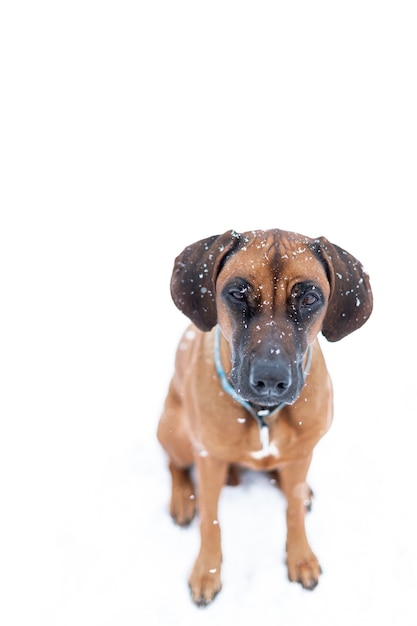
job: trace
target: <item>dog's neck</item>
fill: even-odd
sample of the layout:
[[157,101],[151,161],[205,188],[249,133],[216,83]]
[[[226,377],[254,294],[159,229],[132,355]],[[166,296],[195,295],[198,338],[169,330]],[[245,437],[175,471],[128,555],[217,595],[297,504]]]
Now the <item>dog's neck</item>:
[[[234,388],[230,382],[222,364],[220,348],[220,342],[221,332],[218,324],[215,329],[214,356],[216,371],[224,391],[248,411],[257,422],[260,430],[260,438],[263,451],[269,446],[269,425],[265,420],[276,415],[286,404],[283,402],[271,407],[266,408],[255,405],[243,399]],[[311,347],[308,347],[306,365],[304,369],[304,376],[307,376],[310,367],[312,354]]]

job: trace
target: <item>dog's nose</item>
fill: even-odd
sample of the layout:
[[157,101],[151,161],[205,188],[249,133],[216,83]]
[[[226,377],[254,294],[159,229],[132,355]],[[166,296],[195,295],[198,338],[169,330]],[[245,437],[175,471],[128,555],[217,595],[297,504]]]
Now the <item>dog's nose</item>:
[[290,369],[284,365],[273,363],[266,361],[261,361],[254,364],[251,369],[250,376],[250,385],[257,395],[264,396],[280,397],[286,392],[291,385],[292,381],[292,377]]

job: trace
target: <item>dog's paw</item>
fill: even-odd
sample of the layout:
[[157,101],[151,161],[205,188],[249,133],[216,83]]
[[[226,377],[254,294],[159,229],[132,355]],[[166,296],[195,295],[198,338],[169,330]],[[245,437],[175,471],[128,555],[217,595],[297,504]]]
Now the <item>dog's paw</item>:
[[200,607],[204,607],[212,602],[221,589],[220,565],[212,562],[208,565],[207,562],[200,559],[197,559],[190,577],[189,580],[189,585],[193,602]]
[[188,526],[194,518],[196,513],[196,499],[195,494],[187,492],[189,493],[177,493],[172,495],[170,506],[170,514],[175,523],[180,526]]
[[180,469],[171,463],[170,468],[172,479],[172,488],[170,504],[170,513],[175,523],[181,526],[186,526],[190,524],[196,513],[196,500],[195,489],[188,469]]
[[314,494],[312,490],[308,485],[307,488],[307,492],[306,496],[304,500],[304,505],[306,512],[311,512],[313,502]]
[[319,581],[319,577],[322,572],[320,565],[314,554],[311,552],[302,558],[298,555],[292,556],[287,553],[287,560],[288,576],[290,581],[300,583],[304,589],[313,590],[317,585]]

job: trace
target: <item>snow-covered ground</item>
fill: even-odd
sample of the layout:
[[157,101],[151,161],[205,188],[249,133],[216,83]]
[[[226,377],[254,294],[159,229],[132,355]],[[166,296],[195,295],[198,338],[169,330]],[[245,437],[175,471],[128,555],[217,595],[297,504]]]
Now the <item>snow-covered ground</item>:
[[[0,10],[1,84],[1,270],[0,623],[5,626],[130,626],[147,623],[168,626],[251,623],[330,626],[415,625],[416,556],[415,511],[416,478],[415,427],[416,421],[415,366],[416,340],[415,239],[417,115],[415,18],[412,2],[169,2],[5,2]],[[316,496],[307,524],[309,538],[324,570],[318,587],[311,593],[288,581],[284,560],[285,507],[282,495],[261,475],[245,472],[241,486],[224,488],[220,505],[224,558],[222,591],[210,607],[198,610],[190,601],[186,580],[198,548],[198,521],[185,530],[175,527],[168,514],[169,482],[166,460],[154,434],[172,369],[176,344],[187,321],[170,301],[169,282],[174,257],[190,242],[222,231],[277,227],[328,238],[357,256],[371,275],[376,307],[368,324],[336,345],[321,341],[335,386],[335,418],[332,428],[317,447],[309,478]]]

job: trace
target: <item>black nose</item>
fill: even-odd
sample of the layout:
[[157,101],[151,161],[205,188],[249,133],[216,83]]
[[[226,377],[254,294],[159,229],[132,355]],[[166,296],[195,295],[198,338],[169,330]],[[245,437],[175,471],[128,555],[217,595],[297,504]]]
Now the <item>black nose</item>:
[[291,370],[286,366],[275,363],[271,363],[267,361],[258,361],[252,365],[249,379],[251,387],[257,395],[262,396],[280,397],[286,392],[291,385],[292,381]]

